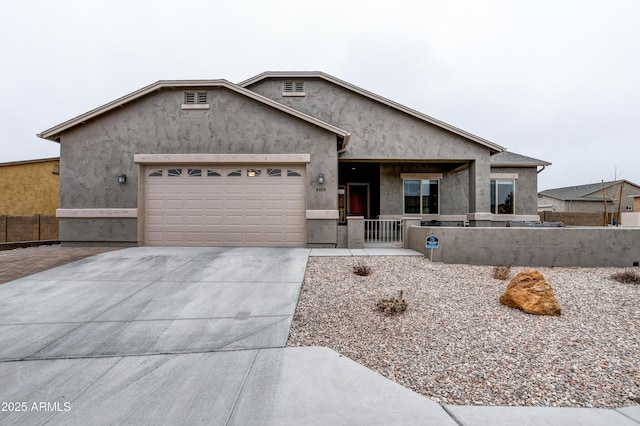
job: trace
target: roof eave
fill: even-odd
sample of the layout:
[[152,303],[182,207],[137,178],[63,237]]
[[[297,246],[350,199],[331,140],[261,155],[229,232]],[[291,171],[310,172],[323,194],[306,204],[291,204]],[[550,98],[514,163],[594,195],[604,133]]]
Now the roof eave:
[[521,167],[521,168],[526,167],[534,167],[543,166],[545,167],[553,164],[549,162],[545,162],[541,161],[542,162],[499,162],[491,163],[491,167],[512,167],[516,168]]
[[364,96],[382,103],[420,119],[464,137],[475,142],[485,146],[491,150],[497,152],[504,152],[506,148],[463,130],[403,105],[354,85],[325,73],[316,71],[312,72],[293,72],[285,71],[281,72],[267,71],[238,83],[239,86],[245,87],[267,78],[321,78],[339,85]]
[[42,132],[37,135],[38,137],[60,143],[60,136],[64,131],[88,121],[132,101],[142,97],[150,93],[167,88],[190,87],[198,88],[201,87],[223,87],[236,92],[263,103],[332,132],[348,140],[350,133],[345,130],[294,109],[227,81],[228,80],[161,80],[85,113]]

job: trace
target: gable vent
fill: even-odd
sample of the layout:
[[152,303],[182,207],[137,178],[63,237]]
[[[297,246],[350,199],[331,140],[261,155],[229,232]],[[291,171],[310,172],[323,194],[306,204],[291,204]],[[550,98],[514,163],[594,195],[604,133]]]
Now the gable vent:
[[186,92],[185,94],[185,98],[184,103],[187,104],[195,104],[196,102],[195,92]]
[[288,81],[284,81],[283,96],[305,96],[304,87],[304,81],[286,80]]
[[184,102],[182,106],[182,110],[196,110],[209,109],[208,98],[208,92],[205,91],[201,92],[197,92],[184,92]]

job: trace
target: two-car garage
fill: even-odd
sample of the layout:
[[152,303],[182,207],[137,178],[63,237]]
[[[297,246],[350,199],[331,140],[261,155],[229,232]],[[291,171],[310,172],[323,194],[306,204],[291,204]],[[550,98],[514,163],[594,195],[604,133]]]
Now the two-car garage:
[[177,164],[147,165],[140,168],[143,178],[144,207],[143,220],[143,245],[191,246],[304,246],[306,241],[306,203],[305,166],[300,164]]

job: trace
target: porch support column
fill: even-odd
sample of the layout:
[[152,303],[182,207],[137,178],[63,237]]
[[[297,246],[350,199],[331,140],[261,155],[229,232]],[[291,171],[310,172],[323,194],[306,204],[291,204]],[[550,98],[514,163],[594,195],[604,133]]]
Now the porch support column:
[[362,249],[364,246],[364,216],[347,216],[347,248],[352,249]]
[[404,233],[403,238],[403,248],[410,248],[408,243],[409,241],[409,237],[412,226],[421,226],[421,218],[411,217],[402,217],[403,222],[403,229]]
[[479,227],[487,227],[491,225],[490,200],[490,161],[488,153],[485,158],[483,157],[471,162],[469,170],[469,213],[467,217],[470,226]]

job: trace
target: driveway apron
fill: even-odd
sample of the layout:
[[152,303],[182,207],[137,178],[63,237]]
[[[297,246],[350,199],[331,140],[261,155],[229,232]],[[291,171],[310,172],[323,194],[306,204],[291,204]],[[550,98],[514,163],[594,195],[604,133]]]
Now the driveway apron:
[[101,254],[8,283],[0,287],[0,360],[41,359],[167,353],[198,352],[285,346],[304,274],[309,249],[248,248],[158,248],[142,247]]

